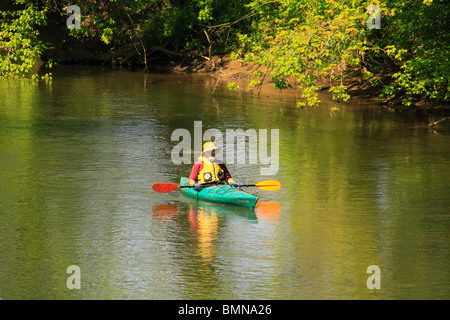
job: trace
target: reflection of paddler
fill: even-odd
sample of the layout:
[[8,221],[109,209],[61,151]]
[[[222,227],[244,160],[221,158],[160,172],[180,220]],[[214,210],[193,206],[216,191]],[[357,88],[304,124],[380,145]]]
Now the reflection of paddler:
[[206,211],[202,208],[199,207],[197,210],[190,208],[188,218],[191,226],[191,230],[197,235],[198,243],[198,251],[200,255],[204,260],[209,261],[214,257],[215,251],[215,244],[218,232],[218,217],[216,214]]

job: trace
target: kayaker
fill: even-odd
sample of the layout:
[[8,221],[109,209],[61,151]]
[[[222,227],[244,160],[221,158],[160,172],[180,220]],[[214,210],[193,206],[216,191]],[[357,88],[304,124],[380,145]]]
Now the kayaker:
[[237,183],[231,176],[225,164],[221,161],[215,159],[215,151],[218,149],[211,140],[210,142],[206,142],[203,146],[203,150],[198,160],[194,165],[191,171],[189,178],[189,184],[197,189],[201,188],[203,184],[218,183],[218,184],[222,183],[223,184],[227,183],[234,187],[235,186],[239,187],[243,185],[241,182]]

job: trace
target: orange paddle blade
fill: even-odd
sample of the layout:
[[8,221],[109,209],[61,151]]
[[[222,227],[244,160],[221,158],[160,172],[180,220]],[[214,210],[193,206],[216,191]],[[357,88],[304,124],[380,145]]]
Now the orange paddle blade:
[[156,192],[163,193],[168,193],[173,191],[179,188],[180,186],[176,184],[172,183],[154,183],[152,187]]
[[255,184],[255,186],[259,188],[260,189],[267,191],[275,191],[280,189],[281,188],[281,184],[279,181],[275,180],[265,180]]

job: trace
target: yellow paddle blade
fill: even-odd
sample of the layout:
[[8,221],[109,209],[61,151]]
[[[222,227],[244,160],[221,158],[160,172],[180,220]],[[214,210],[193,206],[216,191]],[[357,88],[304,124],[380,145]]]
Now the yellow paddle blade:
[[267,191],[275,191],[280,189],[281,188],[281,184],[279,181],[275,180],[265,180],[255,184],[255,186],[259,188],[260,189]]

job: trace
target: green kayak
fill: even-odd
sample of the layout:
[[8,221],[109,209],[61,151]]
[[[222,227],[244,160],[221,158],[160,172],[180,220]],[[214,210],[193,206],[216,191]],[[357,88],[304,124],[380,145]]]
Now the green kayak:
[[[215,186],[210,186],[206,187],[199,191],[197,191],[193,188],[181,188],[180,190],[187,196],[201,200],[219,203],[236,205],[250,208],[254,208],[258,199],[258,197],[247,193],[241,190],[232,187],[228,185],[219,185]],[[181,177],[180,181],[180,185],[183,186],[189,185],[189,180],[185,177]]]

